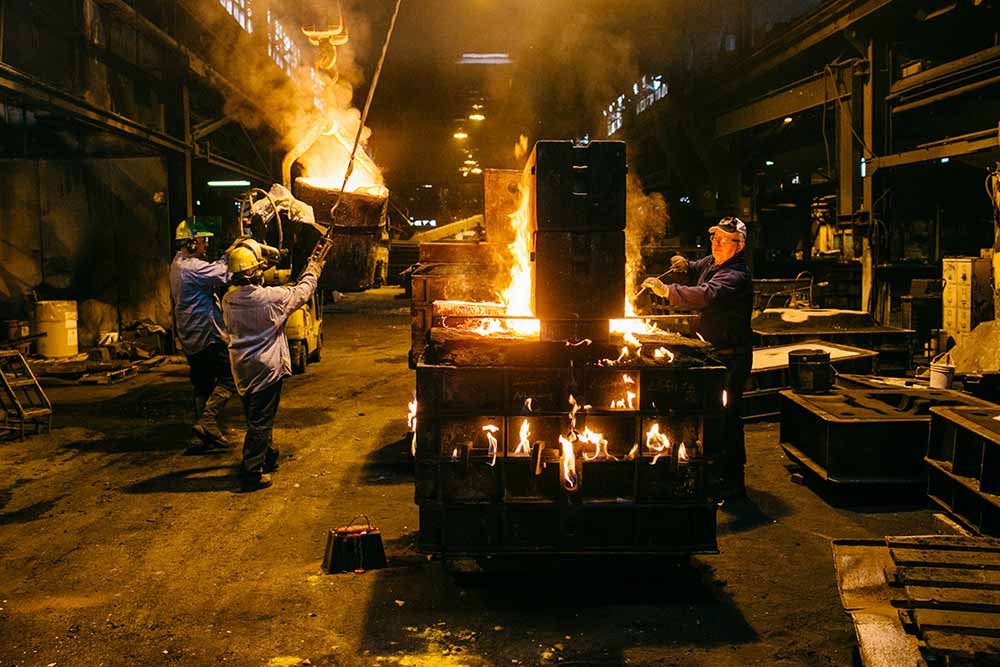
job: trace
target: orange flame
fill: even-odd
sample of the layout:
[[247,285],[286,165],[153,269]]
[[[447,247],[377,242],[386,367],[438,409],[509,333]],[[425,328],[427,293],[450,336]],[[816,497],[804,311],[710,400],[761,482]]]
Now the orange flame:
[[585,452],[583,456],[584,461],[593,461],[599,458],[617,460],[608,451],[608,441],[604,438],[602,434],[592,431],[586,427],[583,433],[575,434],[577,441],[588,444],[593,444],[595,448],[593,454],[589,455]]
[[417,400],[414,393],[414,399],[408,403],[407,425],[409,429],[413,434],[411,444],[411,455],[415,457],[417,442]]
[[457,447],[452,450],[453,451],[451,455],[451,462],[455,462],[459,460],[459,451]]
[[682,441],[678,448],[678,458],[680,462],[687,462],[689,459],[686,447]]
[[622,374],[623,382],[625,386],[625,397],[612,401],[610,407],[613,409],[634,409],[634,401],[637,393],[628,389],[629,385],[634,385],[635,383],[634,379],[630,376],[626,374]]
[[671,444],[668,436],[664,433],[660,433],[660,427],[658,423],[654,423],[646,434],[646,448],[655,453],[650,465],[655,465],[659,459],[670,455]]
[[488,450],[490,458],[488,465],[495,466],[498,448],[498,442],[495,436],[499,429],[496,425],[490,424],[482,427],[482,430],[486,435],[489,445],[489,450]]
[[728,394],[727,390],[723,389],[721,398],[722,406],[727,408],[728,404]]
[[576,460],[572,441],[560,435],[559,440],[562,451],[562,458],[561,467],[563,483],[565,488],[570,491],[575,491],[579,483],[579,476],[576,469]]
[[529,425],[527,419],[524,419],[520,428],[518,445],[513,453],[513,456],[526,456],[530,455],[530,434]]
[[658,347],[654,352],[654,358],[659,360],[667,357],[668,363],[673,363],[675,359],[675,355],[672,351],[665,347]]
[[[510,221],[515,233],[515,239],[507,246],[514,259],[510,272],[510,282],[502,292],[502,300],[506,305],[506,314],[511,317],[534,317],[531,303],[532,288],[531,246],[533,234],[533,222],[530,212],[529,190],[522,186],[519,191],[521,196],[518,209],[510,215]],[[506,327],[522,335],[537,335],[540,330],[540,322],[535,319],[510,319],[505,321]]]

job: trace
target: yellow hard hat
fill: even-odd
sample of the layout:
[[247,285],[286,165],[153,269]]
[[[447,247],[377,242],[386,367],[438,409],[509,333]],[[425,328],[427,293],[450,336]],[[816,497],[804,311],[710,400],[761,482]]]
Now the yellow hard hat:
[[260,257],[251,249],[242,245],[231,250],[228,255],[227,262],[228,271],[233,274],[240,273],[259,267],[262,263]]
[[190,223],[186,220],[182,220],[178,225],[175,232],[175,240],[189,240],[200,237],[211,237],[215,235],[212,232],[203,230],[198,230],[193,222]]

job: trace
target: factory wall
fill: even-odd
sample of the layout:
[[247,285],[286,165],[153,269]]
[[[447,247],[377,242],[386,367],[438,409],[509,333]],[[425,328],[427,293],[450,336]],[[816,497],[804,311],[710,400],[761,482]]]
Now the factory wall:
[[47,160],[0,160],[0,319],[31,319],[29,292],[34,291],[39,299],[70,299],[78,301],[81,346],[93,345],[99,331],[115,330],[145,319],[169,328],[171,322],[169,289],[167,277],[171,252],[171,228],[166,207],[154,203],[154,193],[166,191],[167,171],[162,158],[114,159],[61,161]]

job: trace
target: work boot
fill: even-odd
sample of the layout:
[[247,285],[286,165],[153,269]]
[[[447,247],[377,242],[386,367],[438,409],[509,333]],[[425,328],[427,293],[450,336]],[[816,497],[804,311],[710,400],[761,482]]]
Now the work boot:
[[247,470],[241,469],[238,476],[241,491],[246,492],[251,492],[269,487],[273,484],[273,479],[271,474],[267,473],[246,471]]
[[279,464],[279,458],[280,454],[278,450],[271,448],[269,448],[266,453],[263,468],[264,473],[271,473],[277,471]]
[[230,443],[225,437],[218,425],[218,417],[226,403],[232,395],[230,391],[220,386],[216,386],[206,402],[200,417],[193,427],[194,433],[208,445],[218,447],[229,447]]

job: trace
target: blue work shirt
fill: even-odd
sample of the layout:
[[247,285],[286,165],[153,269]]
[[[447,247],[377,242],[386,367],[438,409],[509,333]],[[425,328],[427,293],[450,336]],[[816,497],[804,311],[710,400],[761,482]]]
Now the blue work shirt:
[[211,263],[182,251],[175,255],[171,267],[169,279],[176,331],[184,354],[191,355],[199,353],[215,342],[226,342],[226,335],[215,290],[228,282],[229,277],[225,258]]
[[236,386],[240,395],[261,391],[291,373],[290,350],[283,327],[289,315],[306,303],[316,288],[318,275],[310,266],[294,286],[266,287],[255,285],[232,286],[224,296],[222,306],[225,325],[229,335],[229,354]]
[[753,293],[752,276],[744,255],[740,252],[722,264],[717,266],[712,255],[688,263],[687,284],[671,284],[669,288],[669,302],[674,306],[701,312],[697,330],[709,342],[718,348],[750,348],[752,344],[751,320],[753,304]]

